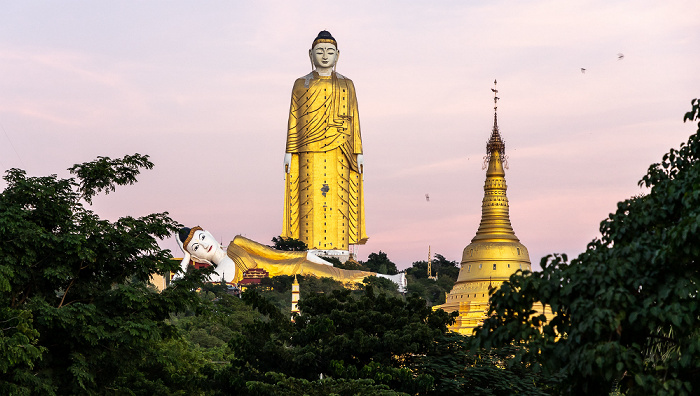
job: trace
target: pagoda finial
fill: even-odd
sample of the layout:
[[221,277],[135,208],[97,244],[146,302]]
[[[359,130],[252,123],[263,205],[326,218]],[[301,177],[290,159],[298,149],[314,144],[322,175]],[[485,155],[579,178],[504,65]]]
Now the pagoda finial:
[[494,88],[491,88],[494,94],[494,122],[492,132],[489,140],[486,146],[486,154],[483,167],[485,169],[488,165],[490,159],[494,152],[498,152],[503,162],[503,166],[507,169],[508,168],[507,159],[505,152],[505,141],[501,138],[497,122],[497,104],[500,99],[497,95],[498,94],[497,85],[497,80],[494,80]]
[[494,110],[496,113],[497,109],[497,101],[501,98],[497,97],[498,90],[496,89],[497,81],[498,80],[494,80],[494,88],[492,88],[492,90],[494,93]]

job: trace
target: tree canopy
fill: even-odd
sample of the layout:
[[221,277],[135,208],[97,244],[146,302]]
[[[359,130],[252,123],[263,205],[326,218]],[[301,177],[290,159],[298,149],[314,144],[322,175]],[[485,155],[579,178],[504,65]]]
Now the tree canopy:
[[427,271],[428,265],[428,261],[417,261],[413,263],[411,267],[405,270],[408,283],[408,293],[416,293],[426,300],[431,306],[445,303],[445,294],[449,293],[457,279],[460,270],[456,261],[447,260],[443,255],[435,253],[431,264],[433,276],[437,276],[437,280],[429,279]]
[[386,253],[380,250],[378,253],[369,253],[367,262],[361,262],[362,265],[366,267],[369,271],[384,274],[392,275],[399,274],[396,265],[388,258]]
[[[413,373],[412,369],[418,358],[429,351],[437,337],[446,332],[452,316],[440,310],[434,311],[426,306],[425,302],[416,296],[403,299],[375,293],[369,286],[367,292],[360,297],[353,297],[350,290],[337,290],[329,294],[310,295],[300,301],[301,314],[291,323],[288,317],[281,315],[272,307],[262,309],[270,315],[269,320],[254,324],[255,329],[231,342],[236,358],[231,367],[235,373],[231,378],[247,378],[251,381],[268,382],[267,373],[280,373],[286,376],[309,381],[316,381],[323,377],[349,380],[368,379],[377,384],[384,384],[394,390],[413,393],[429,389],[433,381],[431,377]],[[268,304],[257,295],[246,293],[243,298],[251,300],[259,309]],[[242,384],[234,382],[230,391],[241,391]]]
[[[105,157],[69,168],[75,176],[64,180],[56,176],[28,177],[23,170],[9,169],[4,178],[8,185],[0,196],[0,320],[2,324],[0,371],[0,392],[6,394],[80,394],[112,389],[118,393],[157,391],[162,388],[187,390],[196,383],[198,361],[190,358],[191,366],[181,367],[176,375],[165,375],[163,371],[174,368],[164,363],[166,355],[176,354],[178,341],[164,319],[173,311],[181,310],[198,300],[192,289],[201,284],[201,274],[194,273],[176,282],[162,294],[147,285],[152,274],[164,274],[178,270],[178,264],[170,259],[170,253],[158,247],[158,240],[170,235],[177,229],[177,224],[164,212],[137,218],[126,216],[114,222],[101,219],[83,204],[91,202],[96,193],[114,191],[116,186],[134,183],[141,168],[153,167],[147,156],[137,154],[115,160]],[[167,350],[161,348],[165,343],[174,347]],[[162,376],[146,375],[160,371]]]
[[[153,167],[147,156],[137,154],[114,160],[106,157],[70,168],[73,178],[29,177],[22,170],[10,169],[6,174],[7,187],[0,197],[0,394],[121,394],[144,395],[164,394],[417,395],[532,395],[561,394],[692,395],[700,389],[700,306],[698,298],[700,279],[700,122],[696,135],[652,165],[640,182],[649,192],[625,200],[600,224],[601,236],[590,243],[585,252],[570,262],[565,255],[550,255],[542,260],[542,272],[518,272],[491,295],[490,315],[472,338],[447,331],[456,314],[430,309],[453,285],[460,268],[437,253],[432,264],[439,279],[428,279],[426,261],[415,262],[407,272],[410,296],[399,295],[393,282],[372,276],[351,291],[329,278],[298,277],[302,287],[301,314],[290,321],[291,277],[276,277],[265,282],[274,290],[248,290],[240,300],[221,285],[203,283],[213,267],[183,273],[161,294],[148,284],[151,275],[179,271],[179,265],[157,243],[180,227],[166,212],[108,222],[88,209],[95,194],[114,192],[117,186],[134,183],[141,169]],[[371,255],[368,265],[391,272],[390,260],[381,252]],[[700,102],[694,100],[685,120],[700,120]],[[536,314],[545,303],[553,311],[553,317]]]
[[273,245],[271,247],[278,250],[287,251],[304,251],[308,250],[306,243],[298,239],[293,238],[289,238],[281,236],[272,238]]

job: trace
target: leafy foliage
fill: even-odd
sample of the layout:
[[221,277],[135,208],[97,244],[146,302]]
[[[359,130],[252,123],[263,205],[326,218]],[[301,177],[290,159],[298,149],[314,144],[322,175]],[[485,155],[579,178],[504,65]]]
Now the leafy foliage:
[[[628,395],[687,395],[697,393],[700,388],[700,307],[698,299],[700,279],[700,136],[697,132],[686,143],[664,155],[661,163],[651,165],[639,184],[651,189],[647,195],[640,195],[618,203],[617,210],[600,224],[601,237],[592,241],[585,252],[569,263],[565,255],[548,256],[541,261],[543,272],[514,274],[492,297],[491,314],[479,331],[474,346],[481,347],[510,345],[521,346],[517,351],[515,361],[523,361],[549,376],[561,376],[556,391],[561,394],[605,394],[614,389]],[[554,315],[548,322],[544,315],[534,315],[534,309],[540,302],[550,306]],[[698,100],[692,100],[693,110],[684,118],[699,120]]]
[[406,393],[390,390],[388,386],[375,384],[374,381],[367,379],[338,379],[328,378],[311,381],[304,379],[289,377],[283,374],[271,372],[266,374],[265,378],[267,382],[259,381],[250,381],[247,386],[250,394],[265,395],[287,395],[310,396],[325,396],[329,395],[348,396],[409,396]]
[[148,156],[138,154],[128,155],[123,158],[113,160],[108,157],[100,157],[96,160],[91,162],[81,164],[77,164],[68,169],[73,174],[80,180],[79,190],[82,199],[89,203],[96,194],[103,191],[107,194],[111,192],[115,191],[117,185],[121,185],[134,184],[141,168],[149,169],[153,169],[153,163],[148,160]]
[[298,239],[279,236],[280,237],[273,237],[272,240],[273,244],[271,247],[278,250],[287,251],[304,251],[308,250],[306,243]]
[[486,351],[470,348],[469,338],[455,333],[447,333],[437,339],[431,352],[421,357],[420,362],[421,372],[435,378],[435,386],[426,394],[443,396],[474,395],[546,395],[546,390],[551,386],[551,380],[535,373],[525,364],[514,359],[515,355],[513,347],[496,348]]
[[[146,156],[136,155],[114,160],[105,157],[70,168],[76,178],[30,177],[16,168],[7,172],[8,187],[0,195],[0,300],[0,351],[0,393],[5,394],[229,394],[327,394],[350,395],[449,394],[449,390],[470,391],[479,388],[473,378],[486,379],[504,371],[489,360],[495,371],[472,375],[463,370],[442,370],[443,362],[477,362],[467,357],[463,337],[446,333],[454,315],[431,309],[419,296],[403,297],[388,279],[369,277],[351,290],[329,278],[299,277],[302,290],[301,314],[292,324],[289,314],[292,277],[276,277],[268,280],[272,290],[250,290],[240,299],[230,295],[223,285],[202,283],[214,268],[191,269],[159,294],[148,282],[151,275],[178,271],[178,263],[156,241],[175,232],[179,226],[164,213],[107,222],[85,207],[97,193],[114,191],[117,185],[133,183],[141,167],[153,167]],[[392,272],[392,264],[382,252],[370,258],[380,271]],[[511,369],[504,378],[516,385],[520,376],[510,377]],[[485,390],[519,389],[496,381],[504,387]]]
[[[443,255],[435,253],[433,261],[431,259],[431,267],[433,276],[437,275],[438,277],[445,276],[456,280],[459,274],[458,262],[446,259]],[[428,261],[417,261],[412,264],[412,267],[406,270],[406,274],[412,276],[416,279],[428,278],[427,268],[428,266]]]
[[437,280],[429,279],[427,273],[428,261],[417,261],[413,263],[412,267],[405,270],[408,282],[408,292],[417,294],[426,300],[431,305],[437,305],[445,303],[445,294],[451,290],[455,283],[459,274],[458,262],[448,260],[443,256],[439,254],[435,254],[431,264],[433,275],[437,275]]
[[[472,339],[446,330],[456,315],[429,308],[450,290],[460,272],[456,263],[436,254],[432,265],[439,280],[428,279],[426,262],[416,262],[406,271],[412,296],[399,295],[394,284],[383,278],[369,277],[352,291],[328,278],[298,277],[302,288],[301,313],[292,323],[289,317],[291,276],[269,279],[270,291],[251,289],[240,299],[227,294],[227,288],[201,282],[213,268],[190,271],[160,294],[148,284],[149,276],[178,270],[178,263],[158,247],[158,240],[173,233],[179,226],[165,213],[107,222],[85,207],[97,193],[115,191],[116,186],[134,183],[141,168],[152,168],[147,156],[135,155],[113,160],[106,157],[70,168],[75,178],[29,177],[22,170],[12,169],[4,176],[8,184],[0,198],[0,394],[220,394],[457,395],[628,394],[690,395],[700,390],[700,306],[698,299],[700,240],[700,138],[697,133],[677,150],[671,150],[659,164],[653,164],[640,183],[651,191],[619,203],[617,211],[601,223],[601,237],[591,242],[585,252],[570,262],[564,254],[543,258],[541,272],[516,274],[492,295],[491,315]],[[381,250],[359,265],[378,272],[395,273],[395,267]],[[685,120],[700,120],[700,102],[694,100]],[[272,238],[289,249],[304,250],[292,241]],[[553,310],[549,317],[535,313],[544,303]]]
[[[437,337],[447,332],[447,325],[454,317],[441,310],[433,311],[418,297],[410,297],[405,300],[375,293],[369,286],[364,295],[356,298],[347,290],[310,295],[300,301],[301,314],[292,325],[286,315],[280,315],[257,294],[245,293],[243,298],[251,302],[268,315],[268,319],[256,323],[246,337],[234,339],[230,344],[236,357],[233,363],[230,378],[246,377],[250,380],[264,383],[269,381],[269,373],[277,373],[307,381],[317,381],[322,375],[338,379],[354,380],[361,379],[372,380],[374,384],[384,384],[397,391],[412,393],[429,389],[433,382],[432,377],[413,372],[417,359],[428,351]],[[229,391],[243,392],[246,384],[235,381],[229,384]]]
[[355,270],[370,271],[370,268],[362,264],[362,262],[358,262],[354,260],[348,260],[344,263],[341,263],[339,259],[335,258],[323,258],[332,263],[334,267],[343,269],[348,270]]
[[363,281],[363,285],[365,290],[369,290],[371,288],[376,291],[380,293],[385,293],[400,299],[401,295],[398,290],[398,285],[392,281],[386,278],[375,276],[366,277]]
[[192,290],[201,284],[201,277],[196,274],[185,276],[161,294],[147,285],[151,275],[177,271],[179,266],[170,259],[170,253],[158,247],[158,240],[170,235],[177,229],[177,224],[164,212],[138,218],[124,217],[114,222],[103,220],[82,204],[81,199],[89,203],[96,193],[114,191],[117,185],[132,184],[141,167],[149,169],[153,166],[148,157],[137,154],[116,160],[101,156],[97,161],[73,166],[70,170],[77,178],[59,179],[56,175],[29,178],[21,169],[10,169],[5,176],[7,186],[0,196],[0,302],[0,319],[3,335],[0,345],[3,352],[0,362],[0,390],[5,393],[85,394],[111,389],[118,393],[146,392],[150,389],[188,390],[195,383],[202,359],[187,358],[188,365],[177,368],[185,376],[143,376],[149,370],[163,372],[176,369],[163,357],[162,345],[177,343],[174,330],[164,321],[172,311],[183,310],[198,300]]
[[385,253],[380,250],[379,253],[370,253],[366,262],[360,262],[364,267],[368,268],[369,271],[384,274],[392,275],[399,274],[396,265],[388,258],[386,253]]
[[209,360],[216,362],[226,362],[231,359],[231,351],[227,344],[236,334],[243,332],[245,324],[251,324],[261,315],[249,305],[244,303],[241,299],[230,294],[225,289],[216,289],[214,290],[200,293],[200,302],[195,311],[180,312],[172,315],[168,322],[178,328],[184,335],[184,339],[189,343],[189,347],[196,350]]
[[[262,287],[251,286],[250,288],[258,289],[255,291],[280,310],[285,311],[290,310],[291,304],[291,293],[294,276],[281,275],[270,278],[263,279]],[[320,278],[312,276],[297,275],[297,279],[300,285],[300,296],[302,300],[308,296],[315,295],[320,293],[331,294],[335,291],[341,291],[351,287],[328,277]],[[366,285],[371,285],[375,291],[389,294],[397,297],[401,297],[396,284],[387,279],[372,276],[364,279],[362,284],[355,284],[351,289],[351,293],[356,296],[364,295]]]

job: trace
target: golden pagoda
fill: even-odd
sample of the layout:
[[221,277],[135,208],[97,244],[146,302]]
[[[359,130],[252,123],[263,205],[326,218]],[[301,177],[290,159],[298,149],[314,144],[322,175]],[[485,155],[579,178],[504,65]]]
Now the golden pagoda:
[[459,276],[452,290],[446,297],[446,302],[439,307],[448,312],[458,311],[459,315],[454,325],[449,329],[470,336],[474,328],[480,324],[487,315],[489,303],[489,289],[498,287],[518,270],[531,270],[531,263],[527,249],[515,235],[509,217],[509,204],[506,195],[507,188],[504,168],[507,168],[507,158],[505,154],[505,143],[501,137],[497,123],[497,91],[494,86],[494,122],[492,132],[486,147],[485,167],[486,175],[481,221],[476,234],[469,245],[464,248]]

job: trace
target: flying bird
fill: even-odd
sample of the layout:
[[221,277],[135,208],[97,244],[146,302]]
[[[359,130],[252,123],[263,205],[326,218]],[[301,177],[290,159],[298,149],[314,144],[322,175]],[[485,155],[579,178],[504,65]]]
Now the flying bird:
[[584,68],[579,69],[582,71],[580,72],[585,74],[586,70],[585,68]]
[[425,196],[427,202],[431,201],[430,200],[429,194],[426,193]]
[[618,53],[617,56],[618,56],[618,60],[622,60],[624,58],[624,54],[620,53]]

